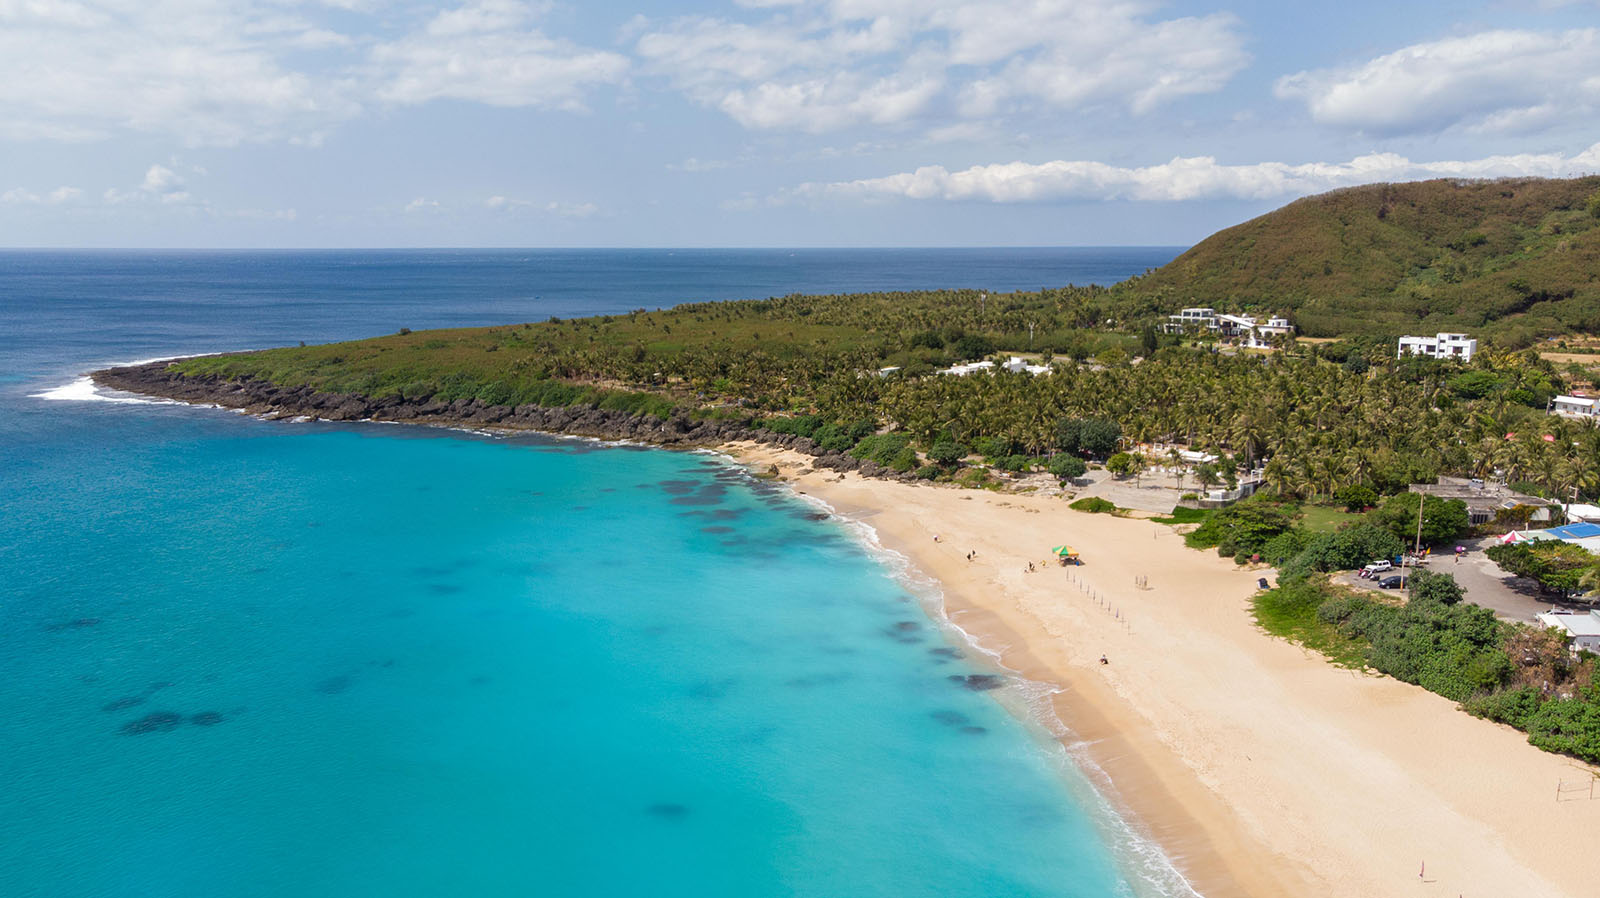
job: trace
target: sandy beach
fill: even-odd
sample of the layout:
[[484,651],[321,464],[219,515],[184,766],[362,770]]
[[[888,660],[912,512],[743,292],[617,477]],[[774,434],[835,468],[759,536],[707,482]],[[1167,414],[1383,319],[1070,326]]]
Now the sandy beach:
[[[793,487],[876,529],[881,541],[941,584],[950,619],[1022,676],[1059,686],[1055,711],[1111,781],[1111,798],[1162,845],[1202,895],[1212,896],[1588,896],[1600,891],[1600,792],[1570,791],[1558,801],[1558,784],[1581,790],[1593,774],[1584,764],[1532,748],[1518,731],[1467,716],[1446,699],[1392,679],[1345,670],[1256,628],[1248,611],[1258,576],[1212,554],[1189,550],[1170,528],[1148,521],[1074,512],[1059,499],[873,480],[809,469],[810,457],[742,443],[726,451],[763,471],[775,463]],[[1085,566],[1064,568],[1048,562],[1048,549],[1063,542],[1081,550]]]

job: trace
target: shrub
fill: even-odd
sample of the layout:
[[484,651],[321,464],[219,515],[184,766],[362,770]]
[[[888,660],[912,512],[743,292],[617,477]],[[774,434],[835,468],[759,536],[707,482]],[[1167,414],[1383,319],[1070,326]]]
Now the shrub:
[[1057,421],[1054,435],[1056,448],[1065,452],[1087,454],[1091,456],[1103,458],[1114,452],[1121,437],[1121,427],[1114,422],[1099,419],[1063,418]]
[[1282,566],[1284,576],[1300,576],[1316,571],[1322,572],[1357,568],[1373,560],[1389,558],[1401,553],[1404,548],[1400,540],[1386,529],[1370,524],[1362,523],[1318,535],[1310,539],[1303,550]]
[[[1423,518],[1421,537],[1424,543],[1433,544],[1453,540],[1470,532],[1470,520],[1464,501],[1457,499],[1445,499],[1430,495],[1421,499]],[[1407,492],[1391,496],[1368,515],[1370,522],[1387,528],[1399,538],[1408,542],[1417,535],[1419,495]]]
[[1083,460],[1075,456],[1063,454],[1058,454],[1050,459],[1047,469],[1051,474],[1062,480],[1074,480],[1084,475],[1087,470],[1087,466]]
[[993,464],[996,469],[1016,473],[1022,473],[1030,470],[1033,459],[1026,455],[1014,454],[1001,457],[994,460]]
[[[910,437],[903,433],[891,433],[887,434],[875,434],[863,437],[849,450],[849,454],[860,459],[869,460],[886,467],[894,467],[898,470],[909,470],[915,466],[915,454],[909,449]],[[909,451],[911,460],[910,464],[902,468],[896,467],[896,462],[903,462],[905,455]]]
[[914,475],[917,479],[926,480],[932,480],[938,477],[941,472],[941,468],[936,465],[925,465],[915,470]]
[[1255,498],[1237,503],[1214,514],[1198,528],[1186,536],[1186,544],[1193,548],[1218,548],[1220,554],[1227,556],[1260,552],[1269,541],[1292,528],[1292,520],[1274,506]]
[[1377,504],[1378,500],[1377,494],[1371,487],[1364,484],[1358,484],[1345,487],[1339,490],[1335,497],[1339,503],[1343,505],[1347,512],[1357,513]]
[[967,454],[967,450],[950,439],[942,439],[935,442],[927,454],[931,462],[947,467],[952,467],[959,463]]
[[1307,533],[1297,527],[1283,532],[1271,538],[1260,548],[1259,553],[1266,562],[1276,567],[1280,567],[1300,553],[1310,538]]
[[1101,497],[1087,497],[1070,503],[1069,507],[1075,510],[1091,513],[1115,513],[1118,509],[1115,504]]
[[990,459],[1002,458],[1014,454],[1017,448],[1016,444],[1008,439],[995,436],[981,436],[972,441],[974,450],[980,455]]

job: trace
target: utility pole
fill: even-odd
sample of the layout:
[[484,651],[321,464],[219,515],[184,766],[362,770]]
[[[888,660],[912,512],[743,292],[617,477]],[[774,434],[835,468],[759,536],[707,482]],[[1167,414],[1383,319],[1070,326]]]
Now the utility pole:
[[980,317],[986,315],[986,300],[987,296],[986,292],[980,292]]
[[[1426,493],[1419,493],[1418,521],[1416,539],[1412,556],[1420,559],[1420,542]],[[1411,588],[1411,581],[1407,573],[1408,564],[1410,559],[1403,554],[1401,568],[1402,585],[1409,595]]]

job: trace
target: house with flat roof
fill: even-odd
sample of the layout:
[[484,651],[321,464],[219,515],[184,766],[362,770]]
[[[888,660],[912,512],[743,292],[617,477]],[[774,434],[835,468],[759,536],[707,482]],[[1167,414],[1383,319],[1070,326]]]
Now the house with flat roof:
[[1594,420],[1600,413],[1600,406],[1594,398],[1578,396],[1561,395],[1555,397],[1552,401],[1550,411],[1554,414],[1566,417]]
[[1563,632],[1572,642],[1571,647],[1574,652],[1581,650],[1600,653],[1600,611],[1577,612],[1552,610],[1538,614],[1537,619],[1546,626]]
[[1535,509],[1527,520],[1531,522],[1545,522],[1551,519],[1550,500],[1518,493],[1504,484],[1475,479],[1441,476],[1435,484],[1411,484],[1408,491],[1450,499],[1461,499],[1467,507],[1470,522],[1475,525],[1493,521],[1499,511],[1525,505]]
[[1454,359],[1465,362],[1470,361],[1477,351],[1477,340],[1460,333],[1447,333],[1441,332],[1433,336],[1403,336],[1399,338],[1396,358],[1402,358],[1408,355],[1420,355],[1440,359]]
[[1218,322],[1215,309],[1208,307],[1183,308],[1179,313],[1169,315],[1169,321],[1163,325],[1163,332],[1171,334],[1181,334],[1187,333],[1196,334],[1218,330]]

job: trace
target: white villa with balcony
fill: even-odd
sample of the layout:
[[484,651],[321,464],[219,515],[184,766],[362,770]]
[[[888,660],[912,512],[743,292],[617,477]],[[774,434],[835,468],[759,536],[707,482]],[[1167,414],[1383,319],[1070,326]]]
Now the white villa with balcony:
[[1214,333],[1223,337],[1238,338],[1243,346],[1257,348],[1270,346],[1273,338],[1294,334],[1295,327],[1284,317],[1274,316],[1263,322],[1254,316],[1219,313],[1208,307],[1185,308],[1179,313],[1171,315],[1163,327],[1164,333]]
[[1419,355],[1439,359],[1454,359],[1464,362],[1470,361],[1477,350],[1477,340],[1460,333],[1446,333],[1442,332],[1432,336],[1403,336],[1398,339],[1397,358],[1402,358],[1407,355]]

